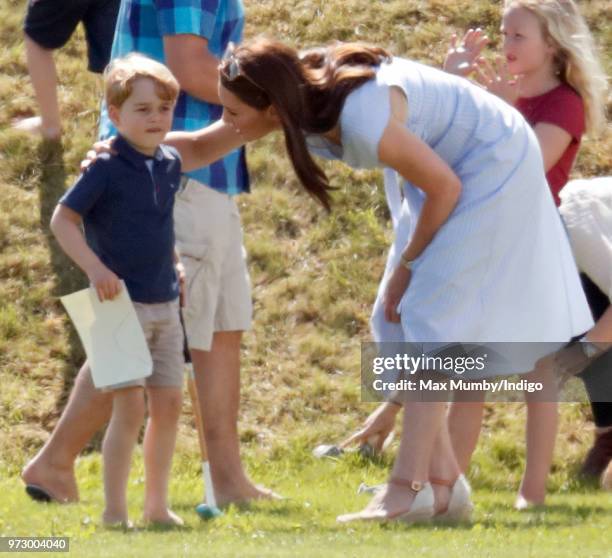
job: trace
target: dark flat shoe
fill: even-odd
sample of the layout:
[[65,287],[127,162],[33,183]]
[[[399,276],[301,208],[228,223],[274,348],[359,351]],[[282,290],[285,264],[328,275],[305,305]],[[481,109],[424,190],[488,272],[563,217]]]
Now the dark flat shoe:
[[25,488],[27,494],[34,500],[38,502],[57,502],[56,498],[51,495],[48,491],[41,487],[37,485],[31,484],[27,484]]
[[580,475],[584,477],[599,478],[605,470],[612,458],[612,429],[603,433],[596,435],[594,443],[587,455],[580,471]]

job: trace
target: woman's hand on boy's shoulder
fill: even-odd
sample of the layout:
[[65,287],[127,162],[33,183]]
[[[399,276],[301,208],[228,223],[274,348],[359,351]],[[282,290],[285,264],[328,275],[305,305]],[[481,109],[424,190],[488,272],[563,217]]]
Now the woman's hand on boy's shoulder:
[[95,162],[99,155],[103,153],[110,153],[114,154],[112,147],[115,138],[114,136],[108,139],[95,142],[91,149],[86,153],[85,159],[82,160],[80,164],[80,171],[85,172],[89,168],[91,164]]

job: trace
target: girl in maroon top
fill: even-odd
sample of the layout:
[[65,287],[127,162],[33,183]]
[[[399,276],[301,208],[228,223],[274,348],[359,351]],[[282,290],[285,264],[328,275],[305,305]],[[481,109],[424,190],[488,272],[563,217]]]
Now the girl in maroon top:
[[503,98],[518,109],[532,126],[540,142],[549,185],[558,206],[560,202],[558,193],[568,180],[584,131],[595,134],[601,130],[605,123],[604,105],[607,87],[607,81],[597,57],[592,37],[574,2],[570,0],[506,0],[502,22],[503,50],[505,60],[498,60],[496,69],[482,59],[478,59],[476,72],[479,79],[488,90]]
[[[556,204],[560,205],[559,192],[567,182],[584,132],[597,133],[605,123],[604,104],[607,82],[597,58],[592,37],[573,0],[506,0],[501,25],[504,58],[496,61],[496,68],[478,56],[486,41],[481,30],[470,30],[459,48],[452,44],[448,54],[457,56],[459,49],[464,48],[463,57],[471,55],[470,63],[462,67],[464,75],[474,69],[478,79],[490,92],[498,95],[517,108],[531,125],[539,141],[550,188]],[[546,482],[552,461],[558,418],[557,404],[553,402],[537,402],[527,394],[527,464],[515,506],[520,509],[544,502]],[[484,407],[478,403],[455,403],[449,413],[449,425],[456,453],[461,465],[466,468],[477,441]]]

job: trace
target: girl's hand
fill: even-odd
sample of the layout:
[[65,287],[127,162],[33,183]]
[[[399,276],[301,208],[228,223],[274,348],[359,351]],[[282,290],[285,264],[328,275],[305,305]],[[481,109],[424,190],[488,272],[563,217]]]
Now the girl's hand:
[[401,408],[400,406],[392,403],[382,403],[375,411],[371,413],[358,431],[354,433],[340,444],[339,448],[344,448],[353,444],[361,444],[370,443],[377,454],[382,450],[385,441],[394,429],[396,416]]
[[513,106],[515,105],[520,95],[520,86],[521,76],[516,77],[511,75],[508,70],[505,61],[499,56],[495,61],[495,68],[490,62],[480,57],[477,62],[476,77],[477,81],[488,91],[503,99],[509,104]]
[[[566,348],[565,347],[542,359],[540,362],[543,362],[552,360],[552,366],[558,380],[559,388],[563,387],[567,380],[582,372],[595,360],[612,348],[611,343],[596,343],[587,341],[586,336]],[[591,354],[585,352],[583,342],[588,342],[590,345]]]
[[453,34],[451,38],[450,46],[447,52],[443,67],[446,72],[464,77],[476,70],[476,62],[489,40],[480,28],[475,29],[469,29],[465,34],[460,44],[457,46],[457,35]]
[[104,153],[115,153],[112,149],[112,145],[114,141],[115,137],[114,136],[106,140],[102,140],[95,143],[92,147],[86,154],[86,158],[80,162],[80,169],[83,173],[96,159],[99,154]]
[[400,323],[400,316],[397,310],[400,301],[409,285],[411,277],[411,271],[400,265],[398,265],[392,274],[387,284],[383,298],[383,302],[385,317],[387,321],[395,323]]

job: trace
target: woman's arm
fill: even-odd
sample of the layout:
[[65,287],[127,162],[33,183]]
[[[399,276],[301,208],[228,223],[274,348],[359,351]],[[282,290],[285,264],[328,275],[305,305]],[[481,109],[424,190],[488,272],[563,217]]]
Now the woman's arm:
[[233,127],[219,120],[204,128],[193,132],[179,131],[173,131],[166,135],[164,143],[174,146],[180,153],[182,160],[182,171],[186,172],[209,165],[245,143],[245,139],[239,135]]
[[[222,120],[218,120],[206,127],[195,131],[172,131],[165,136],[163,143],[175,147],[181,155],[181,172],[186,172],[207,166],[236,149],[251,139],[240,135],[233,127]],[[97,158],[100,153],[114,153],[113,148],[114,136],[107,139],[94,143],[92,149],[87,152],[86,157],[80,164],[81,172],[85,171]]]
[[[221,119],[206,127],[195,131],[171,131],[165,137],[163,143],[173,146],[179,151],[182,161],[181,168],[182,172],[186,172],[207,166],[225,156],[230,152],[240,147],[246,143],[261,138],[277,128],[266,122],[262,122],[251,131],[239,133],[235,128]],[[113,153],[112,143],[115,138],[110,138],[105,140],[94,143],[93,148],[87,152],[86,157],[80,164],[81,171],[85,171],[97,158],[100,153]]]
[[[456,205],[461,191],[461,182],[449,166],[425,143],[405,128],[407,108],[404,96],[398,104],[398,92],[392,89],[391,94],[392,115],[378,146],[378,155],[381,162],[394,169],[407,180],[425,193],[425,200],[412,239],[402,252],[402,257],[408,261],[414,260],[425,250],[437,232],[447,219]],[[391,322],[400,322],[400,317],[397,308],[402,297],[407,288],[411,278],[411,271],[401,264],[396,268],[388,282],[383,298],[385,318]]]
[[402,122],[392,117],[380,141],[378,151],[380,161],[394,170],[425,193],[425,201],[412,239],[403,251],[404,258],[411,261],[421,254],[450,215],[458,200],[461,192],[461,182],[452,170],[429,146],[408,130]]
[[277,122],[273,119],[262,117],[256,119],[252,125],[247,129],[238,130],[223,120],[219,120],[204,128],[192,132],[174,131],[166,135],[164,142],[177,148],[182,158],[182,170],[185,172],[206,166],[219,159],[246,143],[263,137],[279,127]]

